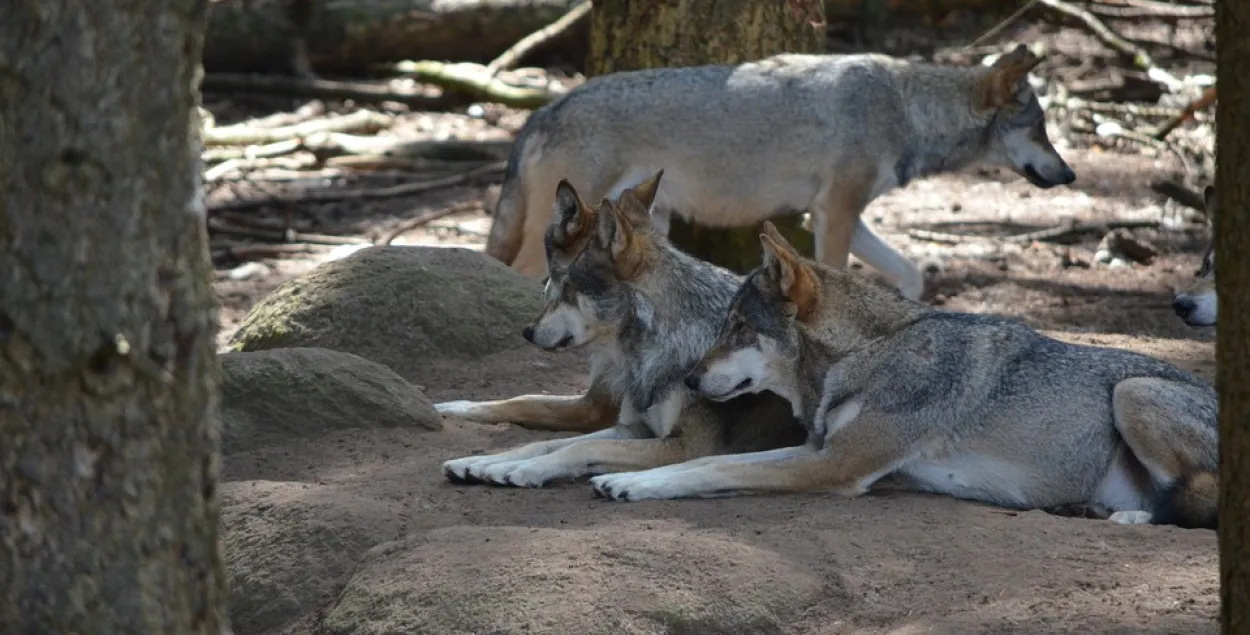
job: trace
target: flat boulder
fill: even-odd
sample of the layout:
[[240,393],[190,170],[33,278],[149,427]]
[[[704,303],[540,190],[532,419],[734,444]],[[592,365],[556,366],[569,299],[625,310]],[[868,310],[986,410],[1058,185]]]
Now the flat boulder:
[[834,590],[802,564],[731,537],[679,531],[638,528],[572,529],[454,526],[379,545],[368,551],[334,606],[327,611],[315,630],[321,635],[443,634],[464,633],[578,635],[615,635],[621,633],[697,633],[701,635],[775,634]]
[[405,427],[432,430],[442,429],[441,417],[420,388],[409,383],[388,367],[353,354],[318,348],[284,348],[264,351],[226,353],[219,356],[222,371],[221,394],[222,450],[225,455],[284,443],[293,439],[353,428]]
[[254,306],[230,341],[231,351],[253,351],[287,347],[317,347],[350,352],[386,365],[411,381],[426,380],[429,359],[475,359],[494,353],[528,345],[519,332],[540,313],[544,303],[539,285],[485,254],[462,248],[372,246],[322,265],[300,277],[284,283]]

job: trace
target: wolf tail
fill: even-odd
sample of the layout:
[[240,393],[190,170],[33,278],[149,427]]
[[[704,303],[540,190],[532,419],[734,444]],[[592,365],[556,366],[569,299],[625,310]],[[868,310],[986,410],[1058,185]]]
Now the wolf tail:
[[1219,500],[1219,485],[1217,473],[1203,471],[1182,476],[1160,492],[1155,503],[1151,520],[1151,524],[1173,525],[1185,528],[1194,528],[1217,529]]

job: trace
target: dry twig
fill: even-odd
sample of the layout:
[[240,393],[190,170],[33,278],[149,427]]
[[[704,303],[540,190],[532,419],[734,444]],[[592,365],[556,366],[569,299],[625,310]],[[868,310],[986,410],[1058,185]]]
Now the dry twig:
[[1081,223],[1075,220],[1068,220],[1063,224],[1050,228],[1002,237],[992,237],[931,231],[917,229],[909,230],[908,235],[915,239],[939,243],[954,244],[973,243],[987,241],[999,241],[1017,244],[1029,244],[1035,242],[1055,242],[1082,234],[1098,232],[1105,233],[1114,229],[1155,228],[1159,226],[1158,221],[1111,221],[1092,223]]
[[245,125],[235,125],[209,128],[204,130],[202,134],[205,145],[232,145],[267,144],[282,141],[303,138],[317,133],[340,132],[374,132],[389,126],[392,120],[390,116],[372,111],[361,109],[349,114],[337,117],[306,121],[295,125],[276,128],[255,128]]
[[1163,141],[1175,129],[1186,121],[1193,118],[1196,112],[1205,108],[1217,100],[1216,86],[1211,86],[1205,90],[1200,97],[1189,104],[1186,108],[1163,124],[1151,135],[1155,140]]
[[1148,78],[1162,85],[1170,92],[1177,92],[1184,86],[1183,82],[1168,72],[1158,67],[1149,53],[1120,36],[1090,12],[1070,4],[1063,0],[1036,0],[1042,4],[1057,12],[1078,20],[1093,34],[1113,50],[1130,57],[1136,67],[1146,72]]
[[494,76],[483,65],[469,62],[449,63],[425,60],[397,62],[394,66],[396,71],[414,76],[418,80],[436,84],[446,89],[464,92],[482,100],[503,104],[514,108],[533,109],[541,107],[559,95],[545,89],[527,87],[510,84]]
[[450,102],[446,97],[426,94],[416,90],[399,88],[371,83],[329,80],[310,77],[267,75],[222,74],[215,73],[205,75],[202,86],[207,90],[276,94],[325,99],[348,99],[363,103],[394,102],[421,109],[434,109],[449,106]]
[[592,8],[591,0],[587,0],[569,9],[561,18],[522,39],[492,61],[485,67],[485,71],[492,79],[499,71],[512,68],[521,58],[533,49],[557,36],[589,14]]
[[404,222],[394,228],[383,237],[376,241],[375,244],[388,245],[401,235],[425,224],[456,213],[478,209],[479,205],[478,201],[471,201],[456,204],[418,217]]
[[512,140],[475,141],[453,140],[442,141],[420,140],[416,141],[393,137],[370,137],[330,132],[311,135],[303,139],[303,147],[319,155],[360,155],[414,157],[449,160],[490,160],[494,161],[506,159],[512,145]]

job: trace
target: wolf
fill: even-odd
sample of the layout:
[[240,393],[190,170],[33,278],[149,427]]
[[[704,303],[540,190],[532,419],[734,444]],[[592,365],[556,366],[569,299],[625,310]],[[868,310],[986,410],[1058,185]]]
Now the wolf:
[[808,212],[811,218],[819,262],[845,266],[850,252],[892,279],[907,298],[919,299],[925,282],[920,269],[877,236],[860,217],[866,206],[881,194],[919,178],[982,163],[1007,166],[1041,189],[1074,182],[1076,175],[1048,140],[1042,108],[1026,77],[1041,60],[1022,45],[1000,56],[992,66],[963,67],[916,63],[879,54],[827,55],[782,54],[749,63],[627,71],[596,77],[532,114],[518,133],[512,148],[485,252],[533,278],[543,275],[543,239],[556,182],[565,178],[591,200],[616,196],[662,167],[667,171],[651,217],[661,234],[667,235],[673,212],[708,227],[753,226],[777,214]]
[[1162,361],[1128,351],[1060,342],[1011,319],[943,311],[901,297],[897,292],[843,269],[823,265],[800,256],[768,223],[761,236],[765,262],[745,278],[726,316],[715,344],[683,380],[689,388],[714,401],[767,390],[786,396],[808,427],[808,439],[802,446],[696,460],[651,470],[593,477],[591,483],[597,495],[620,500],[716,496],[735,493],[827,490],[856,497],[887,476],[904,487],[1014,508],[1094,515],[1124,524],[1150,523],[1215,528],[1219,463],[1216,392],[1204,380]]
[[1214,219],[1218,211],[1218,199],[1213,186],[1209,185],[1204,190],[1203,196],[1205,215],[1212,234],[1194,281],[1183,291],[1175,295],[1172,305],[1174,312],[1187,324],[1194,327],[1215,326],[1217,319],[1217,296],[1215,284]]
[[[666,465],[713,454],[758,451],[803,443],[807,433],[787,402],[776,394],[751,394],[728,400],[707,401],[681,381],[715,339],[721,319],[742,279],[730,271],[694,258],[671,246],[656,230],[647,212],[664,171],[660,171],[643,183],[591,209],[568,181],[559,182],[552,225],[545,241],[552,273],[546,284],[547,307],[526,330],[526,338],[539,347],[553,350],[592,346],[592,392],[612,397],[618,414],[614,426],[579,436],[534,443],[498,454],[455,459],[443,463],[444,476],[456,483],[480,482],[521,487],[540,487],[554,480]],[[439,408],[447,415],[474,410],[474,405]]]

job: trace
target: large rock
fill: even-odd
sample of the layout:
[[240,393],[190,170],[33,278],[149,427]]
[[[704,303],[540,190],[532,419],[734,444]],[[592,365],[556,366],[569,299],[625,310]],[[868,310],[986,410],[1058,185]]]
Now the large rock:
[[372,548],[316,631],[320,635],[378,635],[394,633],[440,635],[477,633],[575,635],[614,635],[622,633],[675,633],[709,635],[775,634],[834,589],[802,565],[772,552],[726,537],[673,531],[621,530],[577,530],[458,526],[445,528]]
[[222,540],[230,589],[229,612],[236,633],[250,635],[280,634],[333,599],[362,556],[371,546],[395,538],[403,520],[387,503],[370,497],[344,494],[335,487],[303,482],[258,480],[225,483],[222,494]]
[[303,276],[283,284],[255,305],[231,340],[231,350],[248,351],[299,346],[319,347],[350,352],[387,365],[409,380],[425,379],[422,373],[431,358],[471,359],[526,345],[519,331],[542,310],[543,301],[539,285],[488,256],[467,249],[378,246],[365,248],[345,258],[321,265]]
[[291,439],[351,428],[407,427],[437,430],[442,428],[441,417],[421,390],[406,381],[389,368],[353,354],[317,348],[288,348],[266,351],[226,353],[219,356],[222,369],[221,399],[222,451],[226,454],[280,444]]

